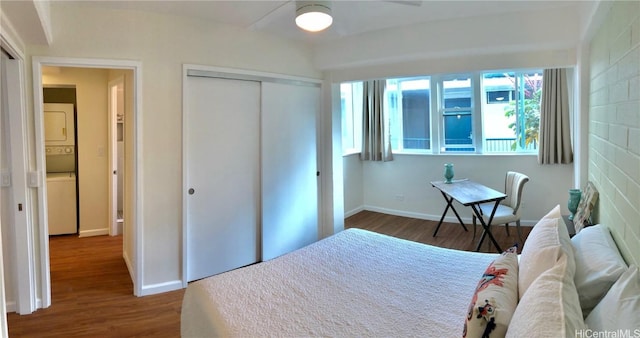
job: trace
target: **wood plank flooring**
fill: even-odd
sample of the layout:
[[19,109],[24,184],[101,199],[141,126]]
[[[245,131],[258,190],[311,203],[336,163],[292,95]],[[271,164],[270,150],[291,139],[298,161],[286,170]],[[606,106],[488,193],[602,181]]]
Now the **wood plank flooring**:
[[19,315],[12,313],[8,314],[9,337],[179,337],[181,303],[184,290],[142,297],[133,297],[133,286],[125,263],[122,257],[122,237],[102,236],[79,238],[75,235],[53,236],[50,240],[50,252],[52,295],[52,306],[46,309],[40,309],[30,315]]
[[[438,232],[437,237],[432,237],[438,222],[397,216],[367,211],[363,211],[345,219],[345,228],[360,228],[417,242],[443,247],[468,251],[474,251],[481,234],[482,227],[478,224],[476,237],[473,239],[473,225],[467,224],[467,233],[459,223],[443,223]],[[492,233],[503,250],[519,242],[519,252],[522,247],[514,224],[510,224],[509,229],[510,235],[507,235],[505,226],[492,226]],[[487,237],[484,241],[480,251],[493,253],[497,252]],[[523,241],[525,241],[532,227],[521,226]]]
[[[52,306],[46,309],[40,309],[30,315],[8,314],[9,337],[180,337],[180,311],[184,290],[143,297],[133,297],[133,286],[122,256],[122,238],[105,236],[81,238],[74,236],[53,236],[50,241],[51,276],[52,282]],[[414,241],[463,250],[474,250],[476,241],[472,239],[472,226],[468,226],[470,232],[465,232],[459,224],[446,223],[442,225],[437,237],[432,237],[436,222],[363,211],[346,219],[345,228],[357,227]],[[495,227],[494,233],[499,244],[505,248],[518,241],[514,226],[511,230],[511,236],[507,236],[504,227]],[[493,246],[483,245],[481,251],[494,252]],[[527,236],[531,228],[523,227],[523,236]]]

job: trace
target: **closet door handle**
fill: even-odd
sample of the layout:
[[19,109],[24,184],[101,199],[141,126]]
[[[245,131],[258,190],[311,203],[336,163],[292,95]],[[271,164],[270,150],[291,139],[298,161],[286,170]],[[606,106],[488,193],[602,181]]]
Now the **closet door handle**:
[[190,195],[193,195],[195,192],[196,191],[192,188],[191,187],[188,191],[189,196]]

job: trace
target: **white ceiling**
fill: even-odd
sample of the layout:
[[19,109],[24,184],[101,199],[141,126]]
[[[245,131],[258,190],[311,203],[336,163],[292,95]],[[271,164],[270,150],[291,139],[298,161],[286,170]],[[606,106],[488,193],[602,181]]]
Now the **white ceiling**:
[[327,30],[319,33],[310,33],[302,31],[296,27],[294,22],[295,10],[295,1],[273,1],[269,0],[257,1],[221,1],[217,0],[199,1],[126,1],[118,0],[96,1],[60,1],[52,0],[51,5],[71,5],[158,12],[199,18],[259,31],[291,39],[313,41],[328,40],[388,28],[439,20],[499,14],[555,8],[575,5],[581,1],[548,1],[532,0],[470,1],[450,0],[446,1],[416,0],[400,0],[396,1],[370,0],[366,1],[338,0],[332,1],[332,11],[335,23]]

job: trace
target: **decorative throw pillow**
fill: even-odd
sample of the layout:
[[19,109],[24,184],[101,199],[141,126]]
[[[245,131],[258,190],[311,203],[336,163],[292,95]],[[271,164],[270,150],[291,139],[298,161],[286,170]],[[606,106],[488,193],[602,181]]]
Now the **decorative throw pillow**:
[[584,229],[571,239],[572,244],[575,249],[576,271],[574,280],[578,291],[580,302],[584,317],[588,316],[589,312],[594,308],[620,276],[627,270],[627,266],[622,257],[608,229],[602,225],[595,225]]
[[560,206],[558,205],[553,209],[535,225],[526,240],[520,256],[518,283],[519,297],[522,298],[529,286],[541,274],[555,265],[555,264],[562,255],[568,256],[567,263],[568,272],[572,279],[575,273],[575,265],[574,250],[566,227],[561,217],[555,217],[560,215]]
[[599,194],[593,183],[589,181],[583,193],[575,214],[573,220],[576,233],[578,233],[584,228],[592,224],[591,221],[591,214],[595,207]]
[[517,246],[514,246],[495,259],[487,268],[479,282],[470,304],[464,327],[463,337],[504,337],[512,315],[518,303],[517,284],[518,269]]
[[621,332],[629,337],[640,336],[640,275],[637,266],[632,265],[625,271],[586,318],[585,322],[590,329],[596,332]]
[[568,270],[568,259],[567,255],[562,255],[552,268],[542,273],[531,285],[518,304],[508,328],[506,336],[515,338],[528,337],[576,337],[576,333],[580,331],[584,332],[586,328],[579,304],[577,291],[573,279]]

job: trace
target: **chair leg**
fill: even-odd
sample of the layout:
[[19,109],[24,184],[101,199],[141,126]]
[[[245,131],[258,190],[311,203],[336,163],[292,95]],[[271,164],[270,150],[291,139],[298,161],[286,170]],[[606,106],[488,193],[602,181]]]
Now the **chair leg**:
[[509,223],[505,223],[506,230],[507,236],[510,236],[509,227]]
[[518,234],[518,236],[522,247],[524,244],[524,242],[522,238],[520,223],[520,220],[517,220],[516,222],[516,226]]

